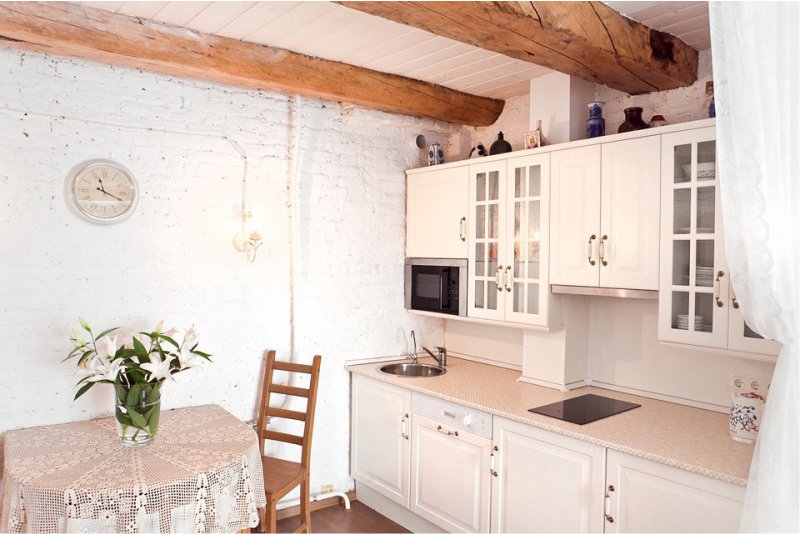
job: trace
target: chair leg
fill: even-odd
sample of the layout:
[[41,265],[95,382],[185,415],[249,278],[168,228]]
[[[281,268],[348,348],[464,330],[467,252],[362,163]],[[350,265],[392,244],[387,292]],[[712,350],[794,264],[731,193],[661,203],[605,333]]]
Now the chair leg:
[[263,507],[256,509],[259,515],[259,519],[258,532],[266,532],[267,510],[268,504]]
[[306,529],[306,533],[310,534],[311,532],[310,498],[310,490],[309,479],[308,476],[300,486],[300,503],[301,513]]
[[260,520],[259,528],[261,533],[275,533],[277,530],[277,518],[276,507],[277,501],[273,499],[271,495],[267,495],[267,501],[265,507],[258,509]]

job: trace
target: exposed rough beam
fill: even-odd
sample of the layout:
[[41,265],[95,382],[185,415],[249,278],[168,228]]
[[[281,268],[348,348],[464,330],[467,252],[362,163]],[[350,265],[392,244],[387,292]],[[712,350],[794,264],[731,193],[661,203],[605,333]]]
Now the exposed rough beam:
[[627,18],[601,2],[452,2],[415,2],[341,1],[347,7],[426,30],[432,33],[543,66],[633,94],[645,93],[691,85],[697,80],[698,52],[676,37],[653,29]]
[[165,73],[178,76],[346,102],[379,110],[475,126],[486,126],[494,123],[502,110],[504,101],[471,95],[429,83],[341,63],[307,56],[289,51],[207,34],[69,3],[55,2],[0,2],[0,43],[5,46],[81,58]]

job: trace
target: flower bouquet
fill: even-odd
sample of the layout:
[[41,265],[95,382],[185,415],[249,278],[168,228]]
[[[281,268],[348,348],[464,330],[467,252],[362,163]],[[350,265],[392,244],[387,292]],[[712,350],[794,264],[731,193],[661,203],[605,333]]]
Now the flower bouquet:
[[80,386],[75,396],[76,400],[97,383],[114,384],[116,404],[115,414],[119,436],[124,446],[137,446],[151,443],[157,431],[160,413],[161,387],[167,378],[193,367],[203,359],[210,361],[211,355],[198,350],[198,335],[194,327],[185,332],[180,343],[176,339],[176,328],[164,331],[162,322],[151,332],[133,332],[116,327],[105,330],[96,335],[88,323],[81,318],[80,323],[88,338],[79,330],[74,330],[71,339],[73,347],[65,360],[78,357],[77,363],[83,376],[75,386]]

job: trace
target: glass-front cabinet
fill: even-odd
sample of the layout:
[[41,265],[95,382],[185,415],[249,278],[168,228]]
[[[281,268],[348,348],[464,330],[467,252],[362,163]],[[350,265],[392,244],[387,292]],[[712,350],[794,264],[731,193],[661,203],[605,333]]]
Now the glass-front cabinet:
[[659,338],[663,341],[768,354],[776,353],[773,342],[753,337],[759,335],[751,331],[747,338],[755,343],[738,343],[734,341],[745,335],[745,327],[730,285],[730,274],[725,260],[719,182],[717,174],[715,128],[710,127],[662,135],[661,246],[661,258],[659,306]]
[[548,278],[549,194],[549,153],[471,166],[469,197],[471,223],[469,233],[469,293],[468,316],[524,324],[544,326],[561,325],[563,297],[551,295]]

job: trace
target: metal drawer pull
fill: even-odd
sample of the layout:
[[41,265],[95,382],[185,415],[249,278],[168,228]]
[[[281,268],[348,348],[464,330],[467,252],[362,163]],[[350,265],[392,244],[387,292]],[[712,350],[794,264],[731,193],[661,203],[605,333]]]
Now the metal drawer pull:
[[596,238],[596,235],[592,234],[590,238],[589,239],[588,244],[587,255],[589,263],[592,266],[596,265],[596,261],[592,259],[593,253],[593,240],[597,239]]
[[453,431],[453,432],[442,429],[444,428],[440,425],[438,426],[437,427],[437,431],[440,433],[450,436],[452,435],[458,437],[458,431]]
[[465,237],[466,229],[466,217],[462,217],[460,220],[459,225],[459,235],[460,239],[462,242],[466,241],[466,235]]
[[615,489],[613,485],[609,485],[604,500],[604,516],[607,522],[612,523],[614,522],[614,518],[610,515],[611,513],[611,500],[610,493],[614,493]]
[[512,267],[511,266],[507,266],[505,270],[505,288],[507,292],[511,292],[511,288],[509,284],[510,272]]
[[503,271],[503,266],[499,265],[496,270],[496,281],[495,279],[497,291],[501,292],[503,290],[503,286],[501,284],[501,280],[500,280],[502,269]]
[[715,300],[718,307],[723,307],[724,305],[720,298],[721,278],[725,276],[725,273],[722,271],[718,271],[714,283],[713,295]]
[[608,263],[605,258],[605,243],[608,239],[608,235],[603,235],[600,242],[599,247],[599,256],[601,263],[604,267],[608,265]]
[[491,453],[490,454],[490,466],[489,470],[491,475],[495,477],[498,477],[498,473],[495,469],[495,452],[498,452],[499,450],[497,446],[494,446]]
[[404,417],[401,418],[401,437],[404,439],[408,440],[409,438],[408,434],[406,432],[406,419],[408,419],[409,415],[404,413]]

